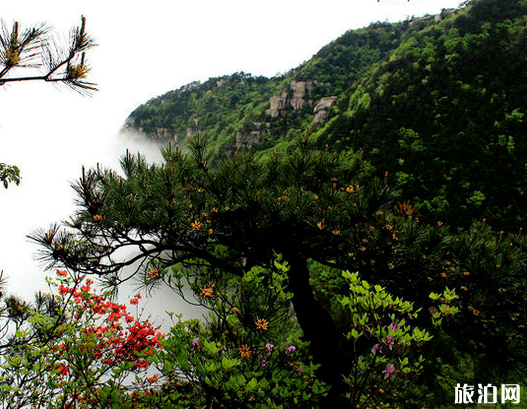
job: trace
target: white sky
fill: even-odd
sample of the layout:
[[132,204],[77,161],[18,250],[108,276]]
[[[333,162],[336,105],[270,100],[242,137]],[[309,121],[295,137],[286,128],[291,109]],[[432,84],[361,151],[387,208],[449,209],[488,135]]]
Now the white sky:
[[295,67],[312,57],[318,50],[350,29],[366,26],[373,21],[398,21],[410,16],[439,13],[442,8],[457,7],[461,0],[269,0],[264,1],[236,0],[127,0],[88,1],[68,0],[18,0],[1,2],[0,17],[10,27],[15,20],[22,25],[45,22],[54,27],[54,32],[66,38],[71,28],[79,24],[81,14],[87,17],[87,29],[99,45],[87,55],[92,68],[91,80],[97,83],[100,90],[91,97],[83,97],[65,88],[58,88],[45,84],[16,84],[0,88],[0,162],[15,164],[21,168],[23,180],[21,185],[0,190],[0,267],[9,277],[10,290],[28,299],[44,286],[43,271],[34,260],[36,247],[24,237],[33,230],[67,218],[72,213],[74,196],[69,184],[80,176],[81,165],[94,166],[97,162],[113,167],[128,145],[133,150],[141,149],[154,159],[158,149],[117,138],[117,134],[128,114],[140,104],[154,97],[193,81],[242,71],[256,75],[272,76]]

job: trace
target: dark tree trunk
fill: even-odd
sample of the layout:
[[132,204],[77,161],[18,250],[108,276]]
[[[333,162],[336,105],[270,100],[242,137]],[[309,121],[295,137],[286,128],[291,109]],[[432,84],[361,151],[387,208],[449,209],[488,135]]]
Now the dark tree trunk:
[[309,281],[309,272],[306,259],[301,256],[283,254],[290,267],[289,274],[289,289],[293,295],[292,301],[299,324],[303,331],[305,340],[309,342],[314,362],[320,365],[318,376],[327,384],[331,386],[330,396],[325,407],[341,407],[343,402],[341,398],[343,391],[344,383],[342,377],[341,358],[337,331],[332,317],[321,305],[316,299]]

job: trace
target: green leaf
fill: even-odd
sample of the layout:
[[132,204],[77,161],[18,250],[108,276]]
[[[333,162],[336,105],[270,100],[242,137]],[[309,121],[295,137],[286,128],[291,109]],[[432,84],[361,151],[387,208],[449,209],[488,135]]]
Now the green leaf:
[[429,296],[432,300],[436,300],[440,298],[440,295],[432,292],[432,294],[431,292]]
[[253,377],[246,385],[245,388],[246,388],[246,392],[251,392],[257,389],[258,387],[258,383],[257,379]]
[[222,360],[222,365],[223,369],[227,372],[230,372],[235,366],[239,365],[241,361],[238,359],[232,359],[225,357],[223,357]]
[[359,337],[360,338],[363,334],[362,330],[360,333],[354,329],[352,329],[351,334],[356,341]]

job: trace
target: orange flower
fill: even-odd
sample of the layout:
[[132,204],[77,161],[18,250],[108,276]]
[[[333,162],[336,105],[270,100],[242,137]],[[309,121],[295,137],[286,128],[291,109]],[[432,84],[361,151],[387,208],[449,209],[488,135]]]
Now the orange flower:
[[157,269],[153,268],[148,272],[148,276],[153,279],[156,279],[160,277],[160,271]]
[[341,235],[341,231],[339,230],[334,230],[333,229],[332,234],[336,236],[340,236]]
[[97,222],[102,220],[102,216],[98,214],[93,216],[93,220]]
[[269,322],[265,319],[259,319],[259,318],[255,321],[256,329],[259,330],[266,331],[268,328]]
[[14,49],[11,48],[6,50],[5,57],[13,66],[17,65],[20,61],[21,58],[18,51]]
[[323,223],[324,222],[319,222],[318,221],[317,226],[320,230],[323,230],[325,227]]
[[245,344],[238,348],[237,349],[239,352],[241,357],[244,358],[248,358],[251,356],[252,352],[247,344]]
[[477,316],[477,314],[478,316],[480,312],[478,310],[471,306],[468,306],[468,308],[473,314]]
[[197,231],[198,229],[199,231],[202,226],[202,223],[197,220],[196,220],[190,225],[192,225],[192,229]]
[[200,296],[203,298],[211,298],[213,295],[214,288],[214,284],[210,283],[208,287],[204,287],[200,288]]

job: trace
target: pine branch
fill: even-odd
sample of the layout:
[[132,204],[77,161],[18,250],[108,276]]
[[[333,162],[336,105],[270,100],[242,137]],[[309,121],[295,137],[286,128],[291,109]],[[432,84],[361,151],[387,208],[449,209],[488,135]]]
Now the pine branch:
[[[64,84],[80,92],[97,91],[96,84],[86,81],[90,69],[86,61],[86,51],[96,45],[94,41],[86,32],[86,18],[81,16],[81,25],[71,32],[70,46],[66,49],[55,42],[53,38],[46,37],[50,30],[43,25],[27,29],[21,34],[18,22],[14,22],[12,30],[8,30],[4,24],[0,39],[0,65],[5,66],[0,72],[0,86],[14,82],[39,81]],[[46,67],[46,73],[5,78],[14,68],[38,68],[42,66]]]

